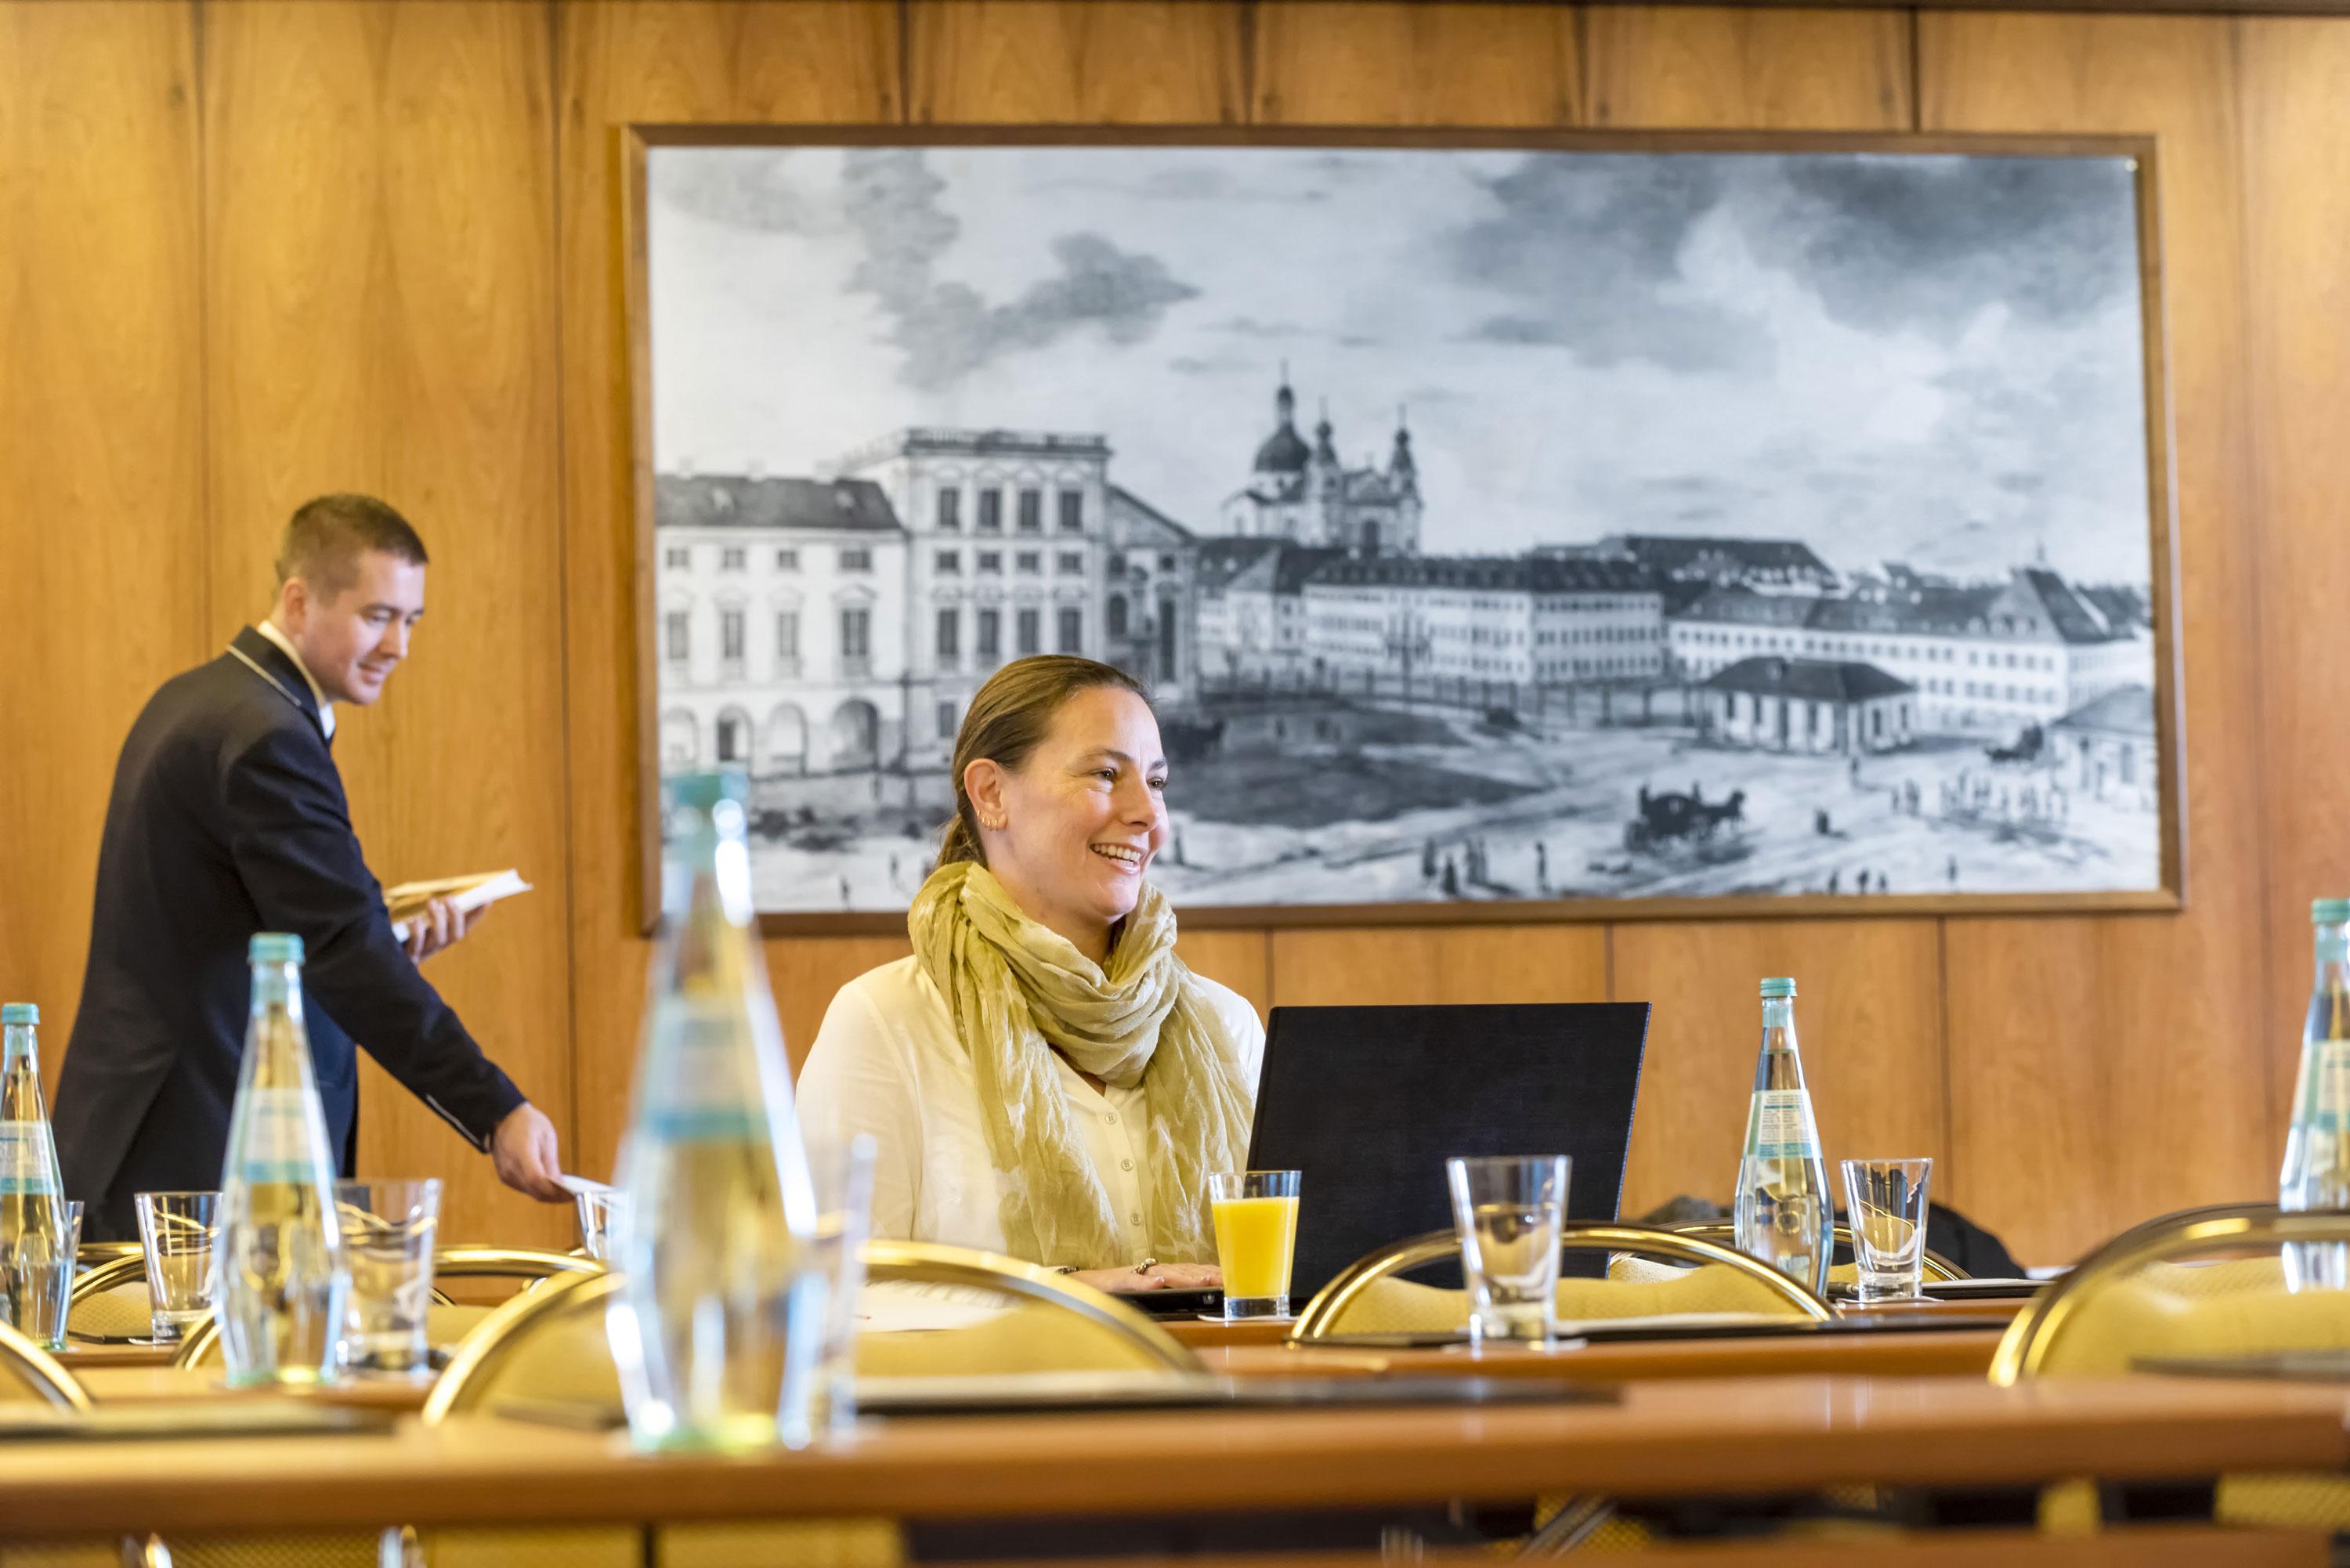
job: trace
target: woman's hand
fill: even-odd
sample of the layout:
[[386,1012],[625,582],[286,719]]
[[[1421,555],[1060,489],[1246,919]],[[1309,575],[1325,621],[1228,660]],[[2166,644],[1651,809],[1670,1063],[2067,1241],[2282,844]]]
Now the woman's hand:
[[1141,1272],[1131,1267],[1076,1272],[1066,1277],[1107,1293],[1121,1294],[1169,1290],[1216,1289],[1222,1286],[1221,1271],[1213,1265],[1178,1263],[1154,1263]]

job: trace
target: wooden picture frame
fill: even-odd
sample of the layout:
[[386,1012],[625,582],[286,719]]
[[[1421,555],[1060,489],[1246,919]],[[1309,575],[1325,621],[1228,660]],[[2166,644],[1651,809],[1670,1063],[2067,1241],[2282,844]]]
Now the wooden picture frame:
[[[1521,898],[1415,898],[1367,902],[1181,902],[1183,922],[1195,928],[1312,927],[1727,918],[2177,911],[2185,905],[2185,772],[2169,394],[2164,345],[2157,146],[2152,137],[1497,130],[1284,130],[1210,126],[1133,128],[897,126],[635,125],[619,128],[614,151],[622,167],[619,279],[632,438],[627,459],[633,501],[637,777],[642,930],[657,926],[660,902],[660,690],[649,230],[648,163],[655,150],[669,148],[1012,148],[1414,150],[1616,154],[1864,154],[2128,161],[2135,207],[2147,510],[2147,600],[2158,875],[2156,885],[2052,891],[1731,892],[1693,896],[1621,894]],[[761,912],[768,934],[898,934],[904,929],[902,908]],[[1406,653],[1401,707],[1409,713],[1417,698]],[[1783,739],[1794,700],[1779,699]],[[872,769],[877,796],[886,769],[877,757]]]

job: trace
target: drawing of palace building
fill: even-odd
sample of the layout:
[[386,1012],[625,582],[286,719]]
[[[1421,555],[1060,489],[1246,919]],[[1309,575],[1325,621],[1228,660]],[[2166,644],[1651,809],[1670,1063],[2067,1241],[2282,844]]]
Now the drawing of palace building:
[[1323,566],[1303,582],[1306,656],[1315,673],[1402,684],[1421,677],[1500,680],[1544,685],[1595,680],[1655,677],[1664,672],[1665,647],[1661,594],[1649,571],[1627,561],[1536,556],[1513,557],[1409,557],[1341,558]]
[[2152,641],[2136,628],[2116,624],[2051,569],[2019,566],[2005,583],[1960,587],[1919,587],[1864,595],[1816,596],[1759,593],[1742,586],[1711,588],[1669,619],[1674,668],[1686,680],[1700,681],[1757,654],[1868,662],[1916,688],[1918,727],[1928,731],[2006,732],[2049,722],[2126,683],[2152,683]]
[[762,775],[858,771],[889,760],[900,746],[905,727],[903,594],[909,538],[882,491],[869,481],[662,474],[656,481],[655,656],[660,672],[659,755],[663,772],[730,764]]
[[944,765],[970,697],[989,674],[1011,659],[1045,651],[1098,658],[1104,652],[1100,615],[1107,518],[1107,441],[1099,435],[924,427],[897,431],[845,457],[839,470],[878,483],[903,521],[908,539],[904,578],[907,737],[902,762],[910,766]]
[[1284,373],[1275,397],[1275,428],[1258,448],[1247,480],[1222,504],[1222,532],[1230,536],[1279,539],[1305,547],[1337,549],[1362,556],[1416,553],[1420,546],[1422,507],[1409,431],[1399,420],[1386,469],[1370,463],[1348,469],[1339,457],[1327,412],[1316,423],[1315,442],[1310,448],[1295,429],[1295,398]]

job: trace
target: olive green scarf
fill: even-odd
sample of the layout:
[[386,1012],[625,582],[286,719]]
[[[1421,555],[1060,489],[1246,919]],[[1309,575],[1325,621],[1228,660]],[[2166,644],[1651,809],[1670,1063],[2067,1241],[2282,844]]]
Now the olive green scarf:
[[1012,1254],[1044,1263],[1109,1268],[1129,1261],[1106,1188],[1072,1119],[1050,1047],[1057,1046],[1077,1068],[1119,1088],[1143,1085],[1149,1095],[1149,1232],[1151,1251],[1167,1261],[1210,1262],[1216,1256],[1208,1220],[1208,1175],[1243,1167],[1253,1112],[1235,1046],[1199,982],[1175,953],[1176,921],[1167,899],[1146,882],[1104,968],[1020,910],[997,879],[976,861],[943,865],[923,884],[910,910],[909,926],[918,961],[943,996],[973,1067],[993,1166],[1012,1178],[999,1213]]

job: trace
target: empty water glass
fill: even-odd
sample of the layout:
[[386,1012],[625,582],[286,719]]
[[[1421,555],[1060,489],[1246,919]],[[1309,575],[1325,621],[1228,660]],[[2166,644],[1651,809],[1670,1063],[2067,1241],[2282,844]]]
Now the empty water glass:
[[868,1237],[872,1185],[878,1146],[871,1135],[859,1135],[850,1143],[835,1171],[817,1171],[820,1217],[808,1266],[824,1285],[823,1336],[816,1360],[815,1397],[811,1405],[811,1426],[818,1435],[846,1436],[855,1421],[855,1345],[859,1300],[865,1281],[863,1249]]
[[135,1196],[136,1213],[143,1246],[153,1339],[158,1343],[175,1343],[210,1314],[215,1303],[219,1194],[215,1192],[141,1192]]
[[1453,1158],[1446,1164],[1466,1287],[1471,1302],[1470,1329],[1472,1340],[1543,1341],[1555,1334],[1560,1242],[1571,1162],[1565,1155]]
[[44,1350],[65,1349],[70,1298],[83,1206],[76,1199],[63,1204],[60,1215],[61,1244],[53,1255],[43,1243],[27,1240],[0,1263],[14,1278],[0,1291],[0,1323],[9,1323],[9,1301],[16,1302],[16,1330]]
[[430,1372],[429,1317],[442,1185],[438,1179],[338,1181],[335,1186],[336,1204],[350,1281],[337,1355],[338,1366],[348,1371],[411,1376]]
[[1845,1159],[1842,1168],[1857,1272],[1856,1299],[1868,1303],[1919,1301],[1931,1159],[1921,1158],[1889,1159]]

